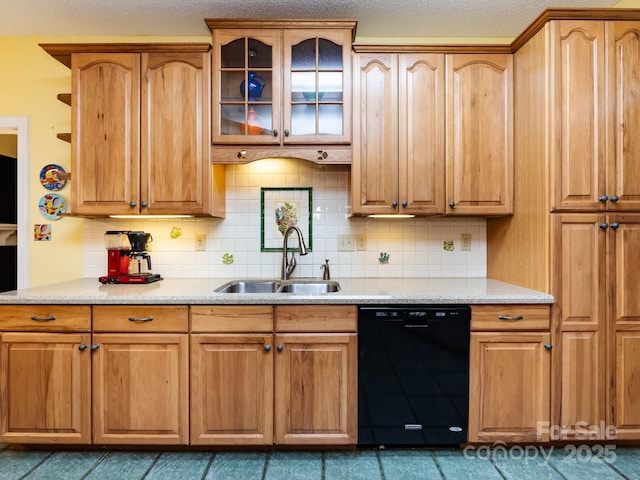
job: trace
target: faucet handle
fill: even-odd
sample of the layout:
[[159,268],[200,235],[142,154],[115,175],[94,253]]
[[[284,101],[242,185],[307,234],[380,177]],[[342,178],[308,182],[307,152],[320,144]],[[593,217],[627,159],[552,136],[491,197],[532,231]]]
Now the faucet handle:
[[325,263],[320,267],[323,271],[323,280],[330,280],[329,260],[330,259],[325,259]]

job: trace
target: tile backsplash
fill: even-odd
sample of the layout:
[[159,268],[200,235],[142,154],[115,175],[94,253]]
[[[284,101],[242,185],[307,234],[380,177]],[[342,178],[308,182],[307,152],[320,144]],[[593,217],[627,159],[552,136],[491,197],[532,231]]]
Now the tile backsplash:
[[[260,215],[260,187],[312,187],[312,251],[307,256],[297,257],[298,265],[293,277],[322,276],[321,265],[329,258],[332,278],[373,276],[382,277],[486,277],[486,221],[481,218],[429,218],[395,219],[350,218],[350,167],[342,165],[318,165],[296,159],[267,159],[245,165],[231,165],[226,168],[226,219],[197,218],[183,219],[93,219],[84,222],[84,276],[97,277],[106,274],[106,255],[103,235],[106,230],[143,230],[151,233],[152,271],[166,278],[199,277],[276,277],[280,275],[282,252],[261,252]],[[365,235],[366,250],[344,252],[338,250],[338,235]],[[461,234],[471,234],[471,250],[462,251]],[[206,238],[203,250],[196,250],[197,239],[202,240],[202,234]],[[386,263],[381,262],[381,254],[389,255]]]

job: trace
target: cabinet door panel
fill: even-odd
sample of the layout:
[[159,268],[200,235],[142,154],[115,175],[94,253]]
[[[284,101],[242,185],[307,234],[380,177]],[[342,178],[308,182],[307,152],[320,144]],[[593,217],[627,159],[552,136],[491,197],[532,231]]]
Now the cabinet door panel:
[[470,405],[469,426],[469,441],[541,441],[549,438],[544,430],[549,421],[550,353],[542,346],[550,340],[549,333],[471,333]]
[[211,175],[209,161],[209,124],[210,86],[209,82],[210,62],[208,53],[142,54],[141,153],[141,213],[156,214],[170,213],[195,214],[208,213],[208,207]]
[[93,336],[94,344],[98,346],[92,357],[93,381],[93,431],[94,444],[188,444],[188,340],[186,334],[136,334],[135,338],[125,334],[98,334]]
[[273,440],[273,360],[272,335],[211,334],[213,335],[192,335],[191,342],[191,443],[195,445],[271,445]]
[[139,204],[139,193],[140,175],[139,170],[140,58],[138,54],[87,54],[72,54],[72,124],[73,128],[71,169],[73,177],[71,181],[72,199],[71,212],[79,214],[126,214],[139,212],[136,207],[131,208],[130,203]]
[[557,284],[553,286],[556,302],[554,308],[561,313],[560,322],[563,330],[577,330],[581,329],[596,330],[603,326],[606,312],[606,285],[605,252],[606,230],[599,227],[606,220],[604,215],[588,214],[573,215],[566,214],[554,216],[552,228],[552,235],[554,239],[552,253],[552,264],[554,269],[553,282]]
[[353,213],[366,214],[392,214],[398,211],[392,206],[393,202],[398,202],[398,139],[397,135],[398,123],[397,93],[398,89],[397,72],[397,54],[381,55],[363,55],[356,56],[356,67],[354,77],[354,137],[352,175],[352,205]]
[[640,210],[640,150],[640,137],[637,133],[640,129],[640,100],[638,92],[640,91],[640,22],[620,22],[606,22],[607,36],[607,47],[610,61],[616,64],[609,66],[610,74],[615,76],[611,79],[610,102],[615,103],[615,112],[611,124],[614,151],[608,154],[613,163],[609,167],[607,175],[607,197],[618,196],[618,202],[607,202],[607,208],[613,210]]
[[356,334],[282,334],[275,336],[275,342],[282,351],[276,353],[275,410],[275,442],[281,444],[355,444],[357,435],[356,392],[357,388],[355,375],[356,369]]
[[640,369],[640,331],[625,331],[616,333],[615,339],[616,343],[615,368],[615,401],[614,422],[618,439],[640,439],[640,382],[637,374]]
[[[261,144],[280,144],[282,135],[281,128],[282,81],[281,77],[282,59],[282,42],[281,31],[277,29],[253,29],[245,34],[238,30],[214,29],[213,34],[212,65],[212,140],[214,144],[238,144],[242,145]],[[248,92],[250,71],[261,78],[255,80],[263,86],[259,97],[255,92],[252,97]]]
[[461,54],[446,56],[447,109],[447,146],[446,157],[447,179],[447,214],[472,214],[496,215],[513,213],[513,60],[511,55],[494,55]]
[[[294,143],[351,143],[351,32],[345,29],[332,31],[326,30],[306,30],[285,29],[283,33],[283,67],[284,131],[283,144]],[[286,134],[287,129],[291,134]]]
[[[562,365],[561,379],[560,377],[562,406],[560,414],[560,424],[567,439],[575,436],[579,438],[589,434],[599,439],[605,432],[598,427],[605,421],[604,390],[605,377],[604,360],[603,335],[595,331],[588,331],[574,332],[569,331],[561,333]],[[596,426],[594,430],[590,432],[589,426]]]
[[640,214],[610,214],[608,220],[610,225],[620,225],[616,228],[611,230],[609,239],[613,242],[613,248],[610,248],[609,260],[612,270],[609,277],[612,284],[612,323],[618,327],[625,326],[629,328],[635,328],[640,327],[640,295],[638,295],[638,287],[640,283]]
[[401,207],[398,213],[429,214],[444,214],[444,160],[445,156],[444,139],[445,118],[444,113],[444,54],[399,54],[398,58],[399,80],[398,88],[399,102],[398,129],[399,143],[399,200]]
[[0,338],[0,441],[12,443],[36,443],[89,444],[91,440],[91,386],[90,382],[91,374],[90,349],[79,350],[80,345],[89,346],[90,334],[75,334],[3,333]]
[[605,92],[605,74],[604,21],[551,21],[552,51],[553,64],[551,76],[554,105],[551,117],[551,157],[552,172],[551,184],[555,186],[551,207],[556,210],[604,210],[605,204],[597,199],[605,193],[605,116],[607,111]]

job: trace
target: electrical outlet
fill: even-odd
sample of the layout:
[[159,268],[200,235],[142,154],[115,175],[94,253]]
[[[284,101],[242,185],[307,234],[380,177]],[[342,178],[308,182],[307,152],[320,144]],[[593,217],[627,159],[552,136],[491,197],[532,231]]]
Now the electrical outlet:
[[206,249],[206,235],[204,234],[196,234],[195,237],[195,250],[198,251],[205,251]]
[[342,234],[344,235],[338,235],[337,243],[338,241],[337,250],[340,251],[356,251],[356,243],[354,235]]
[[461,251],[470,251],[471,249],[471,245],[472,235],[468,233],[463,233],[465,234],[461,234],[460,239],[461,247]]
[[356,237],[356,249],[359,251],[365,251],[367,248],[367,239],[366,234],[357,234]]

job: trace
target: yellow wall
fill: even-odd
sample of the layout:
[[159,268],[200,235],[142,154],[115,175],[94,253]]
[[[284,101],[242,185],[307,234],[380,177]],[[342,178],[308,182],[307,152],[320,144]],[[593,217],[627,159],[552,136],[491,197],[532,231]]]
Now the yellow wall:
[[[122,42],[152,42],[156,41],[209,42],[211,37],[110,37],[106,38],[90,37],[0,37],[0,63],[3,73],[0,77],[0,116],[29,116],[30,147],[29,172],[29,232],[30,236],[34,224],[48,223],[52,225],[52,241],[42,242],[29,241],[31,287],[35,286],[82,277],[83,265],[82,231],[83,219],[67,218],[51,221],[42,217],[38,210],[38,201],[47,191],[40,185],[39,174],[42,167],[49,163],[55,163],[70,169],[70,145],[56,138],[57,133],[70,131],[71,117],[70,107],[56,100],[57,93],[70,92],[71,82],[70,70],[50,56],[37,45],[41,43]],[[69,191],[67,187],[58,193],[68,199]]]
[[640,0],[620,0],[611,8],[640,8]]

